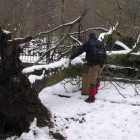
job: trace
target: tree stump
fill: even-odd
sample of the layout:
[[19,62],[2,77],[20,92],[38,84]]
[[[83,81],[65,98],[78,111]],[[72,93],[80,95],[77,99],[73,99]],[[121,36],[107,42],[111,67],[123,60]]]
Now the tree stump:
[[31,36],[25,37],[27,38],[14,39],[11,33],[4,30],[0,29],[0,81],[0,139],[2,139],[16,134],[18,137],[21,133],[29,130],[30,123],[36,118],[37,120],[37,125],[41,127],[47,126],[51,127],[52,125],[51,120],[50,122],[51,115],[47,108],[44,107],[38,98],[38,94],[35,89],[31,85],[26,75],[22,73],[22,64],[19,58],[21,49],[19,45],[30,41],[32,38]]

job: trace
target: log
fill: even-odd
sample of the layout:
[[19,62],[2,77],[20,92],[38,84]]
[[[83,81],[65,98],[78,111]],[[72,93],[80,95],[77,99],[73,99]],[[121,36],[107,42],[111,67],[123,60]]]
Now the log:
[[[44,88],[47,87],[54,85],[62,81],[67,78],[71,77],[75,78],[78,76],[76,75],[82,76],[82,66],[81,64],[77,64],[77,65],[74,66],[74,65],[69,66],[68,68],[60,69],[55,69],[55,72],[52,69],[52,72],[54,72],[52,75],[49,75],[50,71],[46,70],[46,72],[44,73],[46,73],[44,78],[40,80],[36,80],[35,83],[32,84],[35,88],[38,93]],[[32,74],[37,75],[41,75],[43,70],[45,70],[43,69],[41,70],[36,70],[32,73],[28,73],[28,75]]]
[[[55,85],[56,84],[62,81],[67,78],[75,78],[78,76],[83,77],[85,81],[83,81],[83,82],[85,86],[83,90],[82,88],[82,94],[83,94],[87,95],[88,87],[88,73],[83,73],[82,66],[83,68],[82,64],[77,64],[75,65],[70,65],[69,67],[62,69],[49,70],[45,70],[45,74],[44,78],[40,80],[36,80],[35,83],[32,84],[35,88],[38,93],[44,88]],[[101,80],[104,81],[112,81],[128,83],[139,84],[140,82],[138,79],[140,78],[139,75],[137,77],[137,70],[136,70],[131,67],[123,67],[125,66],[119,67],[121,66],[115,68],[115,66],[112,67],[112,65],[107,65],[103,72],[103,74]],[[35,75],[42,75],[42,73],[44,70],[45,69],[41,69],[39,70],[35,70],[35,71],[31,73],[27,73],[28,75],[28,76],[32,74]],[[51,75],[49,75],[49,73],[53,73],[51,72],[56,72]],[[85,74],[84,75],[84,76],[81,75]],[[135,76],[135,80],[134,78]]]

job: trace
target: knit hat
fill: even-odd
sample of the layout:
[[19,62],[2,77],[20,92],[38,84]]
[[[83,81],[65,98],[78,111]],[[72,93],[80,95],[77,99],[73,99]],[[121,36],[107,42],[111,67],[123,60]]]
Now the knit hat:
[[96,31],[92,29],[90,29],[88,33],[89,33],[89,37],[90,36],[96,37]]

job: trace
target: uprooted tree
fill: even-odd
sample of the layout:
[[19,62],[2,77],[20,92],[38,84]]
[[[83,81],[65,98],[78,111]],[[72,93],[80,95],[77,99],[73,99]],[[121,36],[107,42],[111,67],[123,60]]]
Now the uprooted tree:
[[30,123],[33,122],[34,118],[38,118],[37,119],[38,126],[51,126],[52,124],[50,120],[51,115],[47,108],[43,106],[38,98],[38,95],[36,91],[31,85],[26,75],[22,73],[22,66],[21,62],[19,58],[21,49],[19,44],[23,44],[28,42],[33,38],[30,36],[24,38],[14,39],[11,33],[4,30],[3,31],[0,27],[0,58],[1,56],[0,65],[0,139],[8,136],[15,135],[20,135],[21,133],[29,130]]
[[[19,136],[21,133],[29,130],[30,123],[33,122],[34,118],[38,119],[37,120],[37,125],[42,127],[45,126],[52,127],[53,123],[51,121],[51,115],[47,108],[44,107],[41,103],[38,97],[38,93],[35,88],[31,85],[26,75],[22,73],[23,68],[22,63],[19,57],[22,50],[23,50],[24,44],[31,41],[33,37],[29,36],[24,38],[14,38],[12,33],[4,30],[0,27],[0,81],[0,139],[8,137],[8,136],[17,135]],[[74,23],[70,25],[70,28],[68,32],[70,31],[74,24],[75,24],[86,14],[86,10]],[[54,136],[57,138],[64,139],[63,136],[59,135],[58,137]],[[63,39],[68,36],[68,34],[63,38]],[[55,136],[54,132],[52,135]]]

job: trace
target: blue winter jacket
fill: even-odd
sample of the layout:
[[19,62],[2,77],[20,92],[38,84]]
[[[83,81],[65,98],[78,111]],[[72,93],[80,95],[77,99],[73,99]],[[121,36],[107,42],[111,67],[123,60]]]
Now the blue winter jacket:
[[[73,59],[85,52],[86,52],[86,59],[88,66],[100,65],[100,62],[98,61],[91,61],[89,57],[90,49],[90,41],[91,37],[89,40],[82,45],[72,54],[70,58]],[[93,42],[97,40],[97,38],[92,38],[92,40]],[[105,61],[102,63],[105,64]]]

